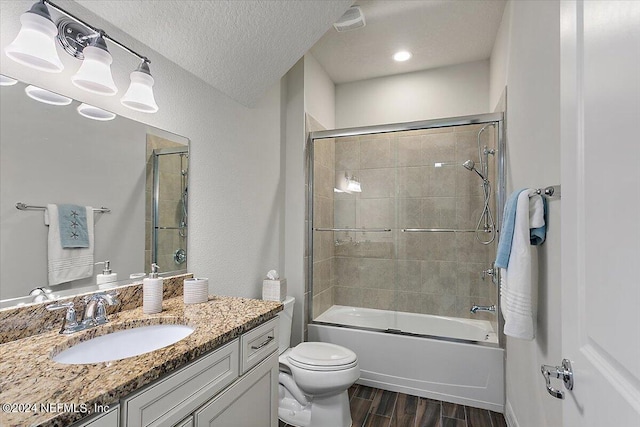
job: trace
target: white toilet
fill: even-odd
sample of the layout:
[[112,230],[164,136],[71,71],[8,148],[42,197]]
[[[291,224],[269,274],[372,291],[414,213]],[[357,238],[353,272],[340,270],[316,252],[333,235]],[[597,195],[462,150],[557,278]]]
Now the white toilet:
[[347,389],[361,376],[356,354],[347,348],[329,343],[315,342],[304,342],[293,348],[289,348],[292,322],[293,309],[295,298],[287,297],[284,302],[284,309],[279,315],[279,328],[280,332],[279,353],[280,372],[279,377],[279,402],[278,417],[286,423],[298,427],[350,427],[352,423]]

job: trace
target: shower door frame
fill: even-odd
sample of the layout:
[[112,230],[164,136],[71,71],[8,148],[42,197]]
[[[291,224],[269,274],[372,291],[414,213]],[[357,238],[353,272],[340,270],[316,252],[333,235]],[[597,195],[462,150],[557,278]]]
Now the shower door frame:
[[[189,147],[188,145],[184,147],[170,147],[154,149],[152,153],[153,181],[152,212],[151,257],[151,262],[157,264],[158,250],[158,244],[159,238],[158,233],[160,228],[159,221],[160,175],[159,177],[159,160],[160,156],[169,155],[189,154]],[[188,254],[185,263],[185,268],[176,270],[174,271],[187,271],[188,259]],[[185,242],[188,243],[188,227],[185,227],[186,231]],[[178,229],[181,227],[176,227],[174,228]]]
[[[313,216],[314,164],[314,144],[315,140],[387,133],[429,129],[458,126],[487,124],[495,123],[497,128],[497,168],[498,172],[496,198],[496,232],[498,236],[501,228],[503,208],[506,200],[506,145],[504,120],[505,116],[503,112],[491,113],[399,123],[368,126],[309,132],[307,142],[307,208],[308,212],[307,231],[307,251],[308,255],[307,272],[308,294],[306,303],[308,308],[306,318],[308,324],[317,323],[313,319]],[[499,298],[497,298],[496,311],[498,330],[498,347],[504,348],[504,337],[502,333],[504,320],[501,315]],[[499,273],[494,276],[498,294],[500,280]],[[416,335],[399,331],[386,331],[405,335]],[[444,340],[461,341],[444,337],[430,337]],[[358,327],[339,325],[333,325],[359,329],[364,329]],[[473,342],[474,344],[487,345],[487,343]]]

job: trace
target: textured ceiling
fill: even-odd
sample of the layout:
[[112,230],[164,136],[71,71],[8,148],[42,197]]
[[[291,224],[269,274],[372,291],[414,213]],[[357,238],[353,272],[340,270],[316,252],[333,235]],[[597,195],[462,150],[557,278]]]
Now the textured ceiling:
[[344,12],[354,0],[208,0],[144,0],[76,0],[79,4],[88,9],[244,105],[252,106],[268,88],[275,83],[292,67]]
[[[439,67],[489,58],[501,20],[505,4],[505,0],[417,0],[413,1],[387,0],[361,0],[354,3],[361,6],[367,25],[360,29],[339,33],[331,28],[310,51],[322,65],[335,83],[341,83]],[[397,50],[410,50],[414,56],[408,61],[401,63],[393,61],[391,57]]]

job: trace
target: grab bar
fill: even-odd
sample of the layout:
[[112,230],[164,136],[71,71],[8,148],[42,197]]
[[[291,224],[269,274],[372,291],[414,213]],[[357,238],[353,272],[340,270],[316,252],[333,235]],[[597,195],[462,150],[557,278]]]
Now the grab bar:
[[341,232],[339,231],[350,232],[350,231],[357,232],[389,232],[393,230],[386,228],[374,229],[373,227],[372,229],[362,228],[314,228],[314,231],[322,231],[320,232],[328,231]]
[[[46,210],[46,206],[28,205],[24,203],[20,202],[16,202],[16,209],[21,210],[32,210],[30,209],[39,210]],[[93,208],[93,211],[99,213],[106,213],[111,212],[110,208],[102,207],[100,208]]]

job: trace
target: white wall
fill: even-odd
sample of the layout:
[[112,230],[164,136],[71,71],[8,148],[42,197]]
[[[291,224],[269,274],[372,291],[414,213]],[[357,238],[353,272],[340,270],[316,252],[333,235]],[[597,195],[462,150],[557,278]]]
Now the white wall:
[[386,77],[364,80],[336,85],[336,127],[340,128],[412,121],[477,114],[488,112],[489,86],[489,59],[446,67]]
[[[492,105],[496,102],[505,85],[507,86],[507,192],[524,187],[540,187],[560,183],[560,29],[558,2],[513,1],[506,9],[492,58]],[[530,342],[507,337],[506,366],[506,416],[511,427],[556,427],[562,424],[562,403],[546,393],[540,370],[540,364],[560,364],[561,358],[560,247],[560,218],[561,200],[550,200],[549,207],[547,240],[539,249],[538,326],[536,339]]]
[[[189,270],[198,276],[209,277],[211,292],[220,294],[256,297],[261,296],[261,279],[270,268],[279,267],[282,235],[281,218],[284,200],[282,187],[280,141],[280,83],[269,90],[255,108],[249,109],[231,100],[217,90],[73,2],[59,0],[60,5],[150,58],[152,73],[156,81],[155,93],[160,112],[151,115],[135,112],[120,105],[119,98],[128,85],[128,75],[137,65],[137,59],[115,47],[110,50],[114,58],[113,74],[120,93],[114,97],[101,97],[84,92],[71,84],[69,78],[77,69],[79,62],[63,53],[59,53],[67,69],[57,76],[29,69],[10,60],[4,54],[0,55],[0,72],[143,122],[191,138],[190,180]],[[32,1],[2,1],[0,7],[2,48],[11,42],[19,30],[19,15],[30,8]]]
[[304,262],[305,248],[304,244],[305,224],[305,131],[304,100],[305,62],[304,57],[296,63],[283,79],[286,83],[286,100],[282,100],[286,106],[286,147],[285,151],[286,161],[285,165],[287,177],[285,193],[286,207],[284,212],[285,224],[285,276],[287,280],[288,294],[295,297],[291,344],[293,346],[303,341],[305,306],[305,270]]
[[490,75],[489,106],[489,111],[496,111],[496,107],[502,95],[507,79],[507,69],[509,62],[511,24],[510,14],[511,16],[511,2],[508,2],[505,7],[501,24],[497,33],[490,59]]
[[309,51],[304,57],[304,103],[305,111],[313,117],[327,129],[335,129],[335,110],[336,106],[335,93],[335,85],[322,66]]

